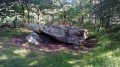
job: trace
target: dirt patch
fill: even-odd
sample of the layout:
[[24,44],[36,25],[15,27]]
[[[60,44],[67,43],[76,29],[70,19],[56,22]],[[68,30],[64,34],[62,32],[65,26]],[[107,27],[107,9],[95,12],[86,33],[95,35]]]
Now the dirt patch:
[[96,40],[94,38],[85,40],[83,44],[81,45],[76,45],[63,43],[53,40],[48,39],[50,38],[46,38],[43,34],[43,37],[45,41],[38,45],[35,45],[27,42],[26,40],[26,36],[30,34],[30,32],[26,33],[23,33],[23,34],[8,38],[7,37],[5,38],[0,38],[0,45],[1,49],[13,47],[20,47],[32,50],[36,50],[48,52],[51,52],[63,50],[71,50],[84,51],[88,51],[92,49],[90,48],[93,48],[96,43]]
[[16,36],[13,37],[9,39],[9,41],[10,43],[21,47],[24,48],[33,50],[33,49],[37,50],[36,49],[41,51],[50,52],[64,50],[71,50],[84,51],[88,51],[92,48],[93,48],[96,43],[96,40],[95,39],[91,39],[85,40],[83,44],[81,45],[83,46],[78,45],[74,45],[70,44],[62,43],[54,41],[50,42],[49,41],[41,43],[42,44],[36,45],[32,44],[27,42],[26,40],[26,36],[30,34],[31,33],[23,33],[22,35]]

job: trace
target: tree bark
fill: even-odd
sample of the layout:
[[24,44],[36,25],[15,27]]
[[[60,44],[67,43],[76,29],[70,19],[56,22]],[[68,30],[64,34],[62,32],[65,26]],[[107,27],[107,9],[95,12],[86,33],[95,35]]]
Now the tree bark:
[[99,32],[102,26],[103,20],[103,18],[100,18],[100,22],[99,27],[97,32]]
[[16,26],[17,16],[13,22],[14,28],[18,27]]
[[30,16],[29,18],[29,14],[30,10],[29,12],[29,6],[27,4],[26,6],[28,13],[28,22],[29,24]]
[[97,24],[96,17],[95,15],[95,21],[94,26],[94,30],[96,33],[96,27],[97,26],[96,22]]
[[110,17],[109,15],[106,19],[106,33],[109,29],[110,23]]
[[24,7],[23,3],[21,6],[22,6],[23,16],[23,18],[25,18]]

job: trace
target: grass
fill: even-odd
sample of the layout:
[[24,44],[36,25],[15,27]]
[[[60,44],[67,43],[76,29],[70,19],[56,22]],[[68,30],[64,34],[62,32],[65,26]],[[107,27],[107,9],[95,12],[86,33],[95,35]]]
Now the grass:
[[2,31],[0,33],[0,37],[13,37],[11,36],[21,35],[22,33],[22,29],[16,28],[18,29],[14,29],[8,30],[10,29]]
[[[120,65],[120,58],[119,60],[120,56],[120,53],[119,55],[120,51],[120,42],[113,39],[116,39],[115,37],[113,38],[114,35],[118,34],[117,32],[116,34],[114,33],[115,34],[110,34],[106,35],[102,33],[98,33],[97,35],[96,33],[96,36],[98,40],[98,45],[96,45],[96,47],[90,52],[86,54],[88,55],[84,56],[84,59],[89,60],[85,62],[89,62],[92,66],[93,67],[119,67]],[[119,35],[118,35],[117,36],[119,39],[120,37]],[[120,34],[120,32],[118,33]]]
[[[90,51],[86,53],[78,52],[80,51],[70,50],[65,50],[61,51],[53,52],[48,53],[36,50],[32,50],[23,48],[17,46],[13,46],[8,48],[3,47],[2,41],[0,40],[0,67],[119,67],[120,65],[120,40],[119,42],[120,35],[120,31],[116,33],[106,34],[105,34],[102,32],[95,34],[95,36],[97,39],[97,43],[95,47]],[[5,39],[6,38],[13,37],[15,35],[20,35],[22,34],[21,30],[17,29],[6,32],[0,32],[0,39]]]

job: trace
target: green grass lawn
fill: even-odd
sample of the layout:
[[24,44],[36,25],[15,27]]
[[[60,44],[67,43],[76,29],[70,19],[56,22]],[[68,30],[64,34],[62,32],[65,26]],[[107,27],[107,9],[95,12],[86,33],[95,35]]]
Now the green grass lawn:
[[85,52],[73,50],[65,50],[53,52],[44,52],[36,50],[32,50],[19,47],[14,45],[15,46],[9,46],[9,43],[8,46],[10,47],[4,47],[3,41],[7,40],[7,38],[10,38],[14,36],[15,35],[21,35],[23,33],[22,30],[16,29],[9,31],[0,32],[0,67],[120,67],[120,32],[114,33],[108,34],[110,35],[106,35],[103,33],[99,33],[95,35],[97,39],[97,43],[94,48],[90,51]]

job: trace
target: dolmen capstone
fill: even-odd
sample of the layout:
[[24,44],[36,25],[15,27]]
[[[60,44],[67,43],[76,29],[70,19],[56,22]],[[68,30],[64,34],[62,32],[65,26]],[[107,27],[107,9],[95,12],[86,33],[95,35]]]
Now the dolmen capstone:
[[[60,26],[54,25],[41,25],[33,23],[31,23],[27,25],[27,28],[37,34],[35,34],[35,35],[31,35],[31,37],[33,37],[34,38],[30,40],[33,41],[31,40],[36,41],[34,40],[39,41],[41,41],[41,40],[42,39],[38,38],[37,38],[34,36],[36,35],[38,37],[39,34],[40,36],[40,33],[44,33],[45,35],[49,37],[49,36],[61,42],[73,44],[78,45],[82,44],[83,41],[88,38],[88,31],[85,29],[80,29],[79,27],[73,26],[59,25]],[[27,37],[28,42],[30,38],[30,37],[30,35],[29,37]],[[40,40],[37,40],[39,39],[40,39]],[[38,44],[37,42],[36,44]]]

